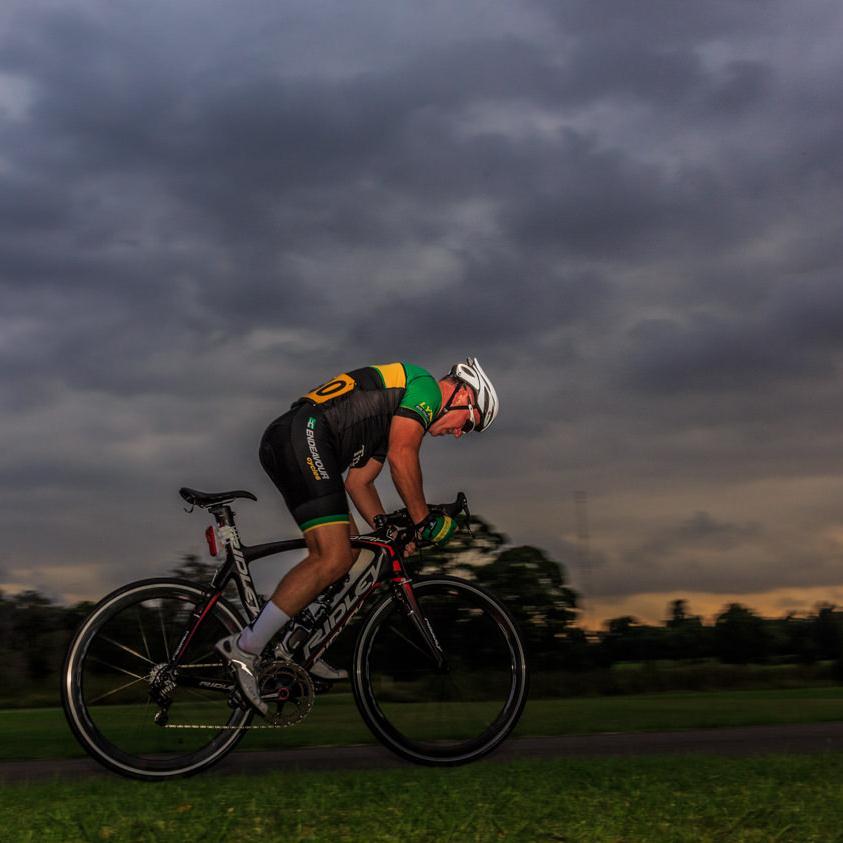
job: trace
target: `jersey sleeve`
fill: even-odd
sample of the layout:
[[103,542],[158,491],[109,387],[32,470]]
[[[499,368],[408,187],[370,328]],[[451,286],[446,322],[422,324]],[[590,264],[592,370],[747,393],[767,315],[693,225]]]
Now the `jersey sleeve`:
[[441,393],[437,380],[428,372],[420,367],[405,363],[403,365],[406,372],[407,381],[404,395],[394,415],[410,418],[420,423],[426,431],[438,413],[441,405]]

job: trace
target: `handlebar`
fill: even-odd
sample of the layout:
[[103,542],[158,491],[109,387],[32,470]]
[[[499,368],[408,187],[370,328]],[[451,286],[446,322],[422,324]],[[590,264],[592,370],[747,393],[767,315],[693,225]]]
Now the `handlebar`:
[[[376,515],[374,519],[376,533],[389,533],[388,538],[393,541],[405,544],[412,540],[415,526],[406,508],[402,508],[391,513]],[[453,502],[433,505],[429,505],[430,511],[447,515],[454,518],[464,513],[467,518],[471,518],[466,495],[460,491]]]
[[454,502],[437,505],[432,505],[429,507],[432,511],[446,514],[452,517],[456,517],[463,513],[468,517],[470,517],[466,495],[462,492],[459,492]]

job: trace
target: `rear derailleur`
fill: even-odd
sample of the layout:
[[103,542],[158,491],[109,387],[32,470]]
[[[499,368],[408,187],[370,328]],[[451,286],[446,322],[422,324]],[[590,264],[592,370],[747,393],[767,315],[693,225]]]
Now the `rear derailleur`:
[[146,678],[150,685],[148,694],[151,700],[159,706],[159,710],[154,717],[154,722],[162,727],[167,725],[169,718],[169,710],[177,684],[177,668],[171,668],[166,662],[153,666]]

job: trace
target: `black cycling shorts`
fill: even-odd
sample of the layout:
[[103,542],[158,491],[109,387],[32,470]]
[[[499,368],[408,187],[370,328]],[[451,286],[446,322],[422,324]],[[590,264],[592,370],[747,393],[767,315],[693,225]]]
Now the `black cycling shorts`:
[[263,435],[260,445],[259,458],[264,469],[280,491],[291,513],[303,532],[328,524],[349,523],[349,509],[342,473],[333,438],[318,408],[307,402],[298,405],[271,423]]

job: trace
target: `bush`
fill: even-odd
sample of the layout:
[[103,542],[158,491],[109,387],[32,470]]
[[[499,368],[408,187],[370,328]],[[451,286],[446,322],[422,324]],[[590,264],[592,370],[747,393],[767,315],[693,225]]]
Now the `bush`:
[[531,695],[535,697],[568,697],[592,695],[614,695],[652,693],[674,691],[741,690],[803,687],[809,685],[829,685],[838,682],[838,663],[827,661],[813,664],[747,665],[723,664],[715,661],[691,662],[667,662],[652,661],[640,663],[619,663],[610,667],[584,671],[535,671],[531,677]]

